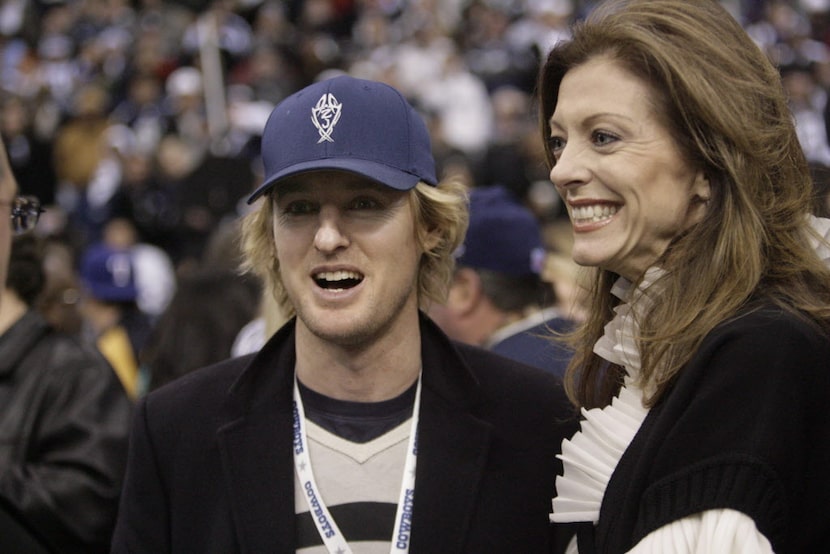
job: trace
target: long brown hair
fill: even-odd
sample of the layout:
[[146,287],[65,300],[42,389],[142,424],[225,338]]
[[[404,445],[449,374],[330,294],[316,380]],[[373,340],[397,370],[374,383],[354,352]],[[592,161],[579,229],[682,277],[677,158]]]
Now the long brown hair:
[[[719,323],[735,315],[751,299],[762,296],[806,318],[830,333],[830,273],[806,242],[807,215],[812,210],[814,190],[807,163],[799,143],[777,69],[724,8],[716,0],[609,0],[573,28],[573,38],[554,47],[540,70],[538,84],[541,134],[546,143],[551,134],[549,120],[555,109],[562,77],[571,69],[595,57],[608,56],[649,85],[653,109],[690,162],[705,172],[713,191],[704,220],[674,239],[657,264],[667,272],[659,282],[660,298],[640,322],[641,379],[656,388],[648,403],[655,403],[706,336]],[[572,338],[576,352],[565,379],[569,394],[579,406],[605,406],[620,386],[620,368],[609,368],[592,350],[618,302],[609,292],[618,274],[595,269],[592,287],[592,305],[588,319]],[[550,167],[556,162],[548,149],[547,158]]]

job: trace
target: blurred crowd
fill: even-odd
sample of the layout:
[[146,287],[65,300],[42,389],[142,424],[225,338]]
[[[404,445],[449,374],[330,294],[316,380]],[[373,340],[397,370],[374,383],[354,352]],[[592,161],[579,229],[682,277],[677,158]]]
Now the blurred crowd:
[[[543,225],[550,256],[546,274],[565,296],[577,295],[573,267],[568,263],[564,213],[547,177],[533,98],[537,68],[546,51],[597,3],[590,0],[102,0],[5,0],[0,5],[0,130],[22,193],[37,196],[47,208],[36,231],[47,244],[46,266],[49,283],[39,305],[53,324],[100,340],[105,327],[127,316],[111,314],[98,326],[90,300],[116,276],[109,255],[128,251],[131,265],[128,294],[100,300],[141,317],[128,335],[136,360],[125,370],[135,396],[189,369],[228,356],[236,333],[261,312],[261,292],[256,283],[237,274],[236,224],[248,207],[244,201],[261,179],[258,138],[273,105],[313,81],[338,72],[388,82],[401,90],[428,119],[440,175],[459,174],[472,187],[502,185],[528,206]],[[724,0],[725,5],[780,67],[804,149],[814,166],[820,214],[828,215],[826,167],[830,166],[830,0]],[[81,263],[97,252],[105,270]]]

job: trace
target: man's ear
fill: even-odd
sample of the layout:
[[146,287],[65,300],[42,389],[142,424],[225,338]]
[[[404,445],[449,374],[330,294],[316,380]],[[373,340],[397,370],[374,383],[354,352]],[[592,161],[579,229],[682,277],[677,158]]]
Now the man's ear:
[[468,313],[475,309],[481,299],[483,293],[482,291],[481,280],[477,272],[470,268],[459,268],[455,272],[447,301],[447,306],[457,313]]
[[440,232],[436,229],[431,229],[426,235],[423,242],[423,248],[424,252],[428,252],[436,248],[440,243],[442,239]]

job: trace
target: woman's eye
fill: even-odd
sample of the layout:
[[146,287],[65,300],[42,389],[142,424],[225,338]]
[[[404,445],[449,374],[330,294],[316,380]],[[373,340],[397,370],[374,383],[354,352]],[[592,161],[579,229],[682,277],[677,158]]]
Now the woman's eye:
[[609,133],[602,131],[597,131],[593,133],[593,142],[598,146],[604,146],[608,145],[617,140],[617,137]]
[[561,137],[557,137],[555,136],[548,139],[548,146],[549,150],[554,156],[561,152],[565,145],[565,140]]

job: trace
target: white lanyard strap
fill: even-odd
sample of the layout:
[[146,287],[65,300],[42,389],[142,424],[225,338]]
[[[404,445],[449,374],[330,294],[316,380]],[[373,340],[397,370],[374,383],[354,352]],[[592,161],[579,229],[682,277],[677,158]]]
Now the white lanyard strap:
[[[313,520],[322,539],[330,554],[351,554],[352,552],[345,538],[336,524],[320,494],[312,470],[305,427],[305,415],[298,385],[295,377],[293,396],[294,459],[296,472],[301,485]],[[418,423],[421,391],[421,379],[419,374],[417,385],[406,458],[395,519],[395,525],[391,541],[390,554],[408,553],[410,541],[415,485],[415,475],[417,456],[417,427]]]

